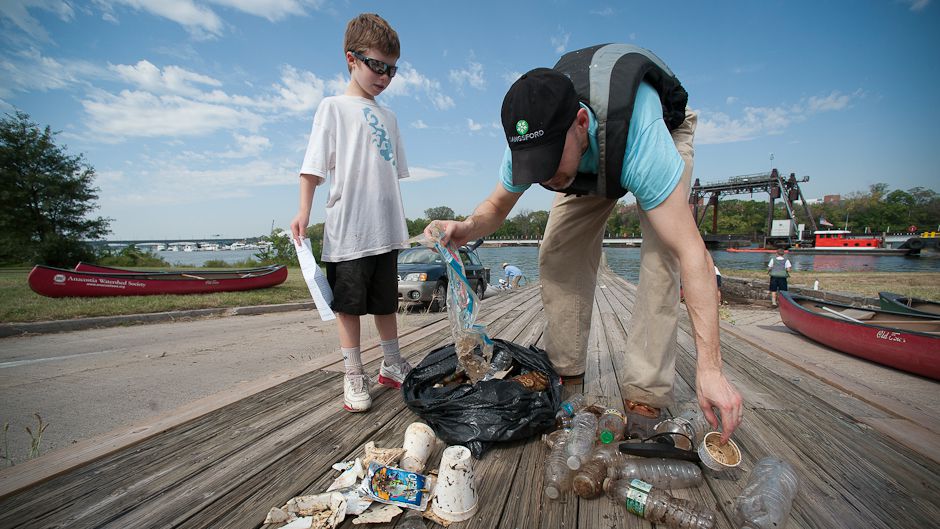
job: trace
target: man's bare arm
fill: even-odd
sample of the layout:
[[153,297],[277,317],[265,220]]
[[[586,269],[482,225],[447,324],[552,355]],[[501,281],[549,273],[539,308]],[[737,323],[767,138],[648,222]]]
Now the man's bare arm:
[[444,234],[441,241],[444,245],[452,242],[457,246],[465,244],[469,241],[489,235],[496,231],[503,223],[522,194],[508,191],[503,187],[502,183],[498,183],[496,187],[486,199],[477,206],[472,214],[466,219],[462,221],[434,221],[424,230],[425,236],[432,237],[432,231],[435,227],[439,228]]

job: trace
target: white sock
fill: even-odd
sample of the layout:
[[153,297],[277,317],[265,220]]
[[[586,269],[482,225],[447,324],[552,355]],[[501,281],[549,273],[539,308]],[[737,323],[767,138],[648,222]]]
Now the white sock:
[[343,356],[344,365],[346,374],[352,375],[364,373],[363,363],[362,365],[360,347],[347,348],[341,347],[341,351]]
[[385,341],[380,341],[383,350],[384,358],[386,365],[394,365],[402,362],[399,346],[399,341],[397,338]]

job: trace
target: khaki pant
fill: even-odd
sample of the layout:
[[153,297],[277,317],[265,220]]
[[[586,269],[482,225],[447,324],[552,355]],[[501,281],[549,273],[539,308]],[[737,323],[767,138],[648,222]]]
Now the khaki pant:
[[[584,372],[597,272],[606,222],[617,201],[605,198],[566,196],[560,193],[554,199],[539,256],[543,303],[547,314],[546,351],[560,376],[575,376]],[[675,375],[676,342],[679,304],[679,266],[677,258],[667,249],[651,227],[646,214],[641,209],[640,219],[643,238],[637,299],[627,339],[622,390],[624,398],[659,407],[673,404],[672,388]],[[694,157],[693,138],[698,116],[687,109],[685,123],[671,133],[677,148],[685,163],[685,168],[679,185],[683,194],[688,195]]]

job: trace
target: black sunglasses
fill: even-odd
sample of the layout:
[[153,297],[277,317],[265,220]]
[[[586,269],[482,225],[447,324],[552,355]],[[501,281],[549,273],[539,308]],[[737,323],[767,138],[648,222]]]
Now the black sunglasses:
[[389,78],[395,77],[398,67],[364,55],[349,49],[350,53],[357,59],[364,63],[370,70],[379,75],[388,74]]

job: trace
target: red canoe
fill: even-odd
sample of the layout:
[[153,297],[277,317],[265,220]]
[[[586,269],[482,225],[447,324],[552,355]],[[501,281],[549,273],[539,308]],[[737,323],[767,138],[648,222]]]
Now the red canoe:
[[287,268],[280,265],[254,271],[239,272],[208,273],[203,271],[138,273],[118,272],[84,272],[36,265],[28,276],[28,283],[34,292],[49,297],[86,297],[204,293],[249,290],[274,286],[284,282],[288,273]]
[[156,274],[179,273],[186,273],[200,275],[236,274],[259,273],[274,269],[277,265],[271,265],[253,268],[239,269],[207,270],[134,270],[111,267],[83,262],[79,262],[73,269],[78,272],[89,272],[115,274]]
[[887,311],[855,308],[845,305],[782,292],[778,296],[781,318],[788,327],[813,340],[845,353],[940,381],[940,323],[937,319]]

